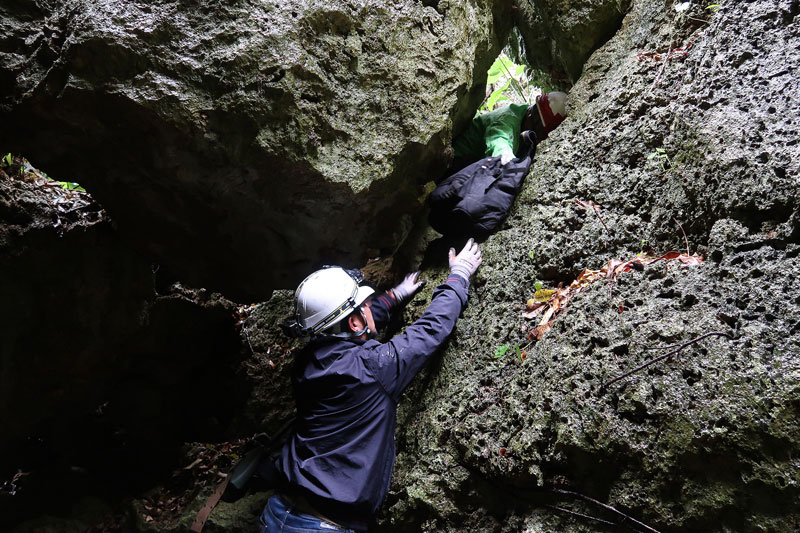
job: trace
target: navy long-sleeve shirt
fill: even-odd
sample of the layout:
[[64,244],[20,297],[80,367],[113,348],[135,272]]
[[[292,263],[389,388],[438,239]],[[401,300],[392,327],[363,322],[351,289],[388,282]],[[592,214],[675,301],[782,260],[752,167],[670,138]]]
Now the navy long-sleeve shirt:
[[[452,275],[434,290],[432,302],[420,318],[388,342],[380,343],[374,340],[344,339],[328,337],[312,340],[297,356],[293,383],[297,409],[296,431],[284,446],[276,464],[292,491],[300,492],[316,510],[343,525],[357,529],[376,514],[389,488],[395,457],[396,404],[403,392],[433,354],[443,345],[467,303],[468,282],[458,275]],[[373,298],[371,309],[378,329],[385,325],[397,304],[388,294]]]

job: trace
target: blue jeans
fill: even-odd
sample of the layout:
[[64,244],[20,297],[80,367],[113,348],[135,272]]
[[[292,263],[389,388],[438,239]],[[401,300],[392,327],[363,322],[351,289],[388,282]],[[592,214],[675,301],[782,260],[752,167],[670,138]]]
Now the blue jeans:
[[347,529],[316,517],[296,510],[278,494],[274,494],[267,502],[260,519],[261,533],[275,533],[279,532],[294,533],[356,533],[351,529]]

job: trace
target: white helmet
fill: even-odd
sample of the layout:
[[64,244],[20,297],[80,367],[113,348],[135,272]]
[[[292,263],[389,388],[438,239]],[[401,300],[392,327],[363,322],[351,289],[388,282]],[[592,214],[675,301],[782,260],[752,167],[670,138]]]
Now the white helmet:
[[316,271],[302,281],[295,292],[295,316],[297,323],[303,331],[313,335],[336,324],[357,308],[371,295],[375,292],[371,287],[359,285],[363,279],[360,270],[347,270],[337,266],[332,266]]

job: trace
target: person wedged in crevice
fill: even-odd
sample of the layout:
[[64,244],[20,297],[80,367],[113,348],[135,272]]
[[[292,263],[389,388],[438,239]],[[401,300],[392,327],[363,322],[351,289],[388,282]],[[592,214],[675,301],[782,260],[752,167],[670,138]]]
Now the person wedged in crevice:
[[537,144],[545,139],[567,116],[566,104],[567,94],[560,92],[553,92],[538,96],[534,105],[512,104],[475,117],[469,127],[453,141],[454,157],[452,168],[458,171],[437,183],[436,189],[429,196],[429,223],[453,243],[463,242],[467,235],[483,240],[496,230],[506,217],[532,164]]

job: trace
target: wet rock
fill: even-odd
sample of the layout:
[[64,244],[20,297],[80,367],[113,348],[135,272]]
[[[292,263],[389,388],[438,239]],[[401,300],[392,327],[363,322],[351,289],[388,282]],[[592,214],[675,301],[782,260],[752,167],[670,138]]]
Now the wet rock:
[[197,2],[189,9],[180,1],[104,2],[59,2],[5,6],[0,23],[5,40],[0,53],[1,118],[0,144],[33,157],[51,173],[78,179],[102,202],[117,223],[122,236],[188,285],[220,290],[239,301],[262,301],[273,288],[292,288],[309,270],[326,263],[365,264],[367,248],[392,251],[404,240],[420,207],[417,185],[438,177],[447,161],[444,151],[454,130],[463,129],[483,97],[484,73],[504,44],[511,25],[510,2],[354,2]]

